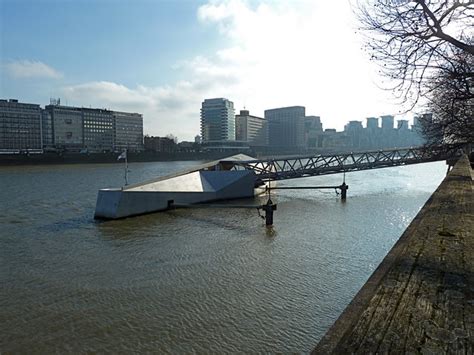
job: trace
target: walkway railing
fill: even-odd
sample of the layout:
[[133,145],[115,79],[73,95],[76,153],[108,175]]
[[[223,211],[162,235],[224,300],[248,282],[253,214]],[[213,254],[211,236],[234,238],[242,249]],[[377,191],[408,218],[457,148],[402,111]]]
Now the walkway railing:
[[327,155],[299,156],[271,158],[245,161],[220,162],[224,164],[232,164],[231,170],[240,170],[242,169],[253,170],[258,178],[262,180],[279,180],[346,172],[420,163],[445,160],[451,156],[445,148],[403,148],[396,149],[362,152],[355,152]]

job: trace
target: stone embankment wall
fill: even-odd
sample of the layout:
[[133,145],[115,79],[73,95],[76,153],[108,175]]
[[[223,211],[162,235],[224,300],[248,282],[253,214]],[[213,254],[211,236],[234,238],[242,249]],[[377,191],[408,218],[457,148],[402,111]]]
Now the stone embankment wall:
[[471,169],[468,158],[464,156],[459,160],[367,282],[313,351],[313,354],[368,353],[451,353],[474,354],[474,198]]

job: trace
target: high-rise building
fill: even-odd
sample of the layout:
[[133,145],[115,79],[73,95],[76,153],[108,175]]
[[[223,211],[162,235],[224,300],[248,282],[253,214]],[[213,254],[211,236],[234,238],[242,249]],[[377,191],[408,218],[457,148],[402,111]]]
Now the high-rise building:
[[398,120],[397,123],[397,129],[400,130],[409,130],[409,127],[408,120]]
[[250,115],[248,110],[240,110],[240,114],[235,116],[236,128],[236,140],[241,141],[248,142],[250,146],[264,146],[268,145],[268,135],[266,121],[264,118]]
[[36,104],[21,103],[14,99],[6,100],[2,99],[0,102],[0,151],[6,151],[37,150],[42,148],[42,116],[40,106]]
[[366,117],[366,128],[364,131],[363,147],[367,149],[375,149],[380,148],[383,141],[381,138],[381,130],[379,126],[379,118],[375,117]]
[[126,149],[129,151],[141,151],[144,149],[143,134],[143,116],[138,113],[132,113],[113,111],[113,115],[115,123],[114,128],[114,134],[115,150],[122,151],[120,150]]
[[415,116],[414,119],[413,129],[415,129],[415,128],[420,131],[421,131],[422,127],[431,125],[431,124],[433,120],[433,114],[431,113],[423,113],[425,114]]
[[378,118],[374,117],[370,117],[366,118],[366,128],[369,129],[377,129],[378,127]]
[[402,119],[397,121],[397,145],[402,147],[409,146],[413,145],[415,142],[414,138],[416,138],[416,133],[415,133],[409,129],[409,124],[408,120],[404,120]]
[[382,121],[382,126],[381,124],[382,130],[390,130],[394,129],[394,116],[392,115],[383,115],[382,117],[381,115]]
[[214,141],[235,141],[235,115],[233,102],[223,98],[214,98],[212,99],[206,99],[202,102],[201,113],[201,132],[202,142],[206,143]]
[[305,116],[305,120],[304,118],[305,124],[305,132],[312,131],[310,130],[318,131],[322,131],[323,129],[320,117],[318,116]]
[[433,116],[432,113],[425,113],[421,115],[416,115],[414,118],[414,123],[412,127],[412,131],[413,131],[417,141],[416,144],[419,145],[425,143],[425,138],[423,133],[424,129],[425,128],[432,127]]
[[291,106],[293,107],[288,107],[265,110],[264,116],[268,123],[269,139],[269,145],[275,148],[288,149],[300,149],[304,147],[305,143],[305,107],[299,106]]
[[359,121],[353,120],[354,121],[349,121],[345,126],[344,130],[348,132],[361,132],[363,128],[362,123],[363,122]]
[[305,116],[305,148],[318,148],[322,147],[322,135],[323,129],[321,121],[319,116]]
[[363,134],[364,132],[363,128],[362,123],[361,121],[351,120],[353,121],[350,121],[345,125],[344,130],[350,139],[351,140],[351,144],[353,148],[357,149],[361,148],[364,144],[364,138]]

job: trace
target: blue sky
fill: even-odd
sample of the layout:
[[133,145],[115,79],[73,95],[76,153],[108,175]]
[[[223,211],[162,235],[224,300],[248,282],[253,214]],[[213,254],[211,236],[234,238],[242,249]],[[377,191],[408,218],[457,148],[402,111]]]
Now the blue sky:
[[[211,29],[198,25],[196,15],[199,5],[198,1],[162,1],[64,0],[51,1],[47,0],[28,1],[24,0],[2,0],[1,22],[2,26],[2,61],[9,62],[27,59],[46,63],[64,75],[64,84],[94,80],[119,81],[125,85],[150,85],[165,84],[174,79],[176,74],[169,70],[170,65],[180,58],[192,57],[198,55],[203,42],[211,50],[218,45],[219,39]],[[24,84],[19,82],[18,89],[14,94],[20,94]],[[6,87],[16,83],[7,80]]]
[[399,109],[390,101],[389,94],[377,88],[380,81],[373,66],[361,49],[363,43],[355,31],[356,25],[349,0],[321,1],[279,1],[211,0],[207,1],[113,0],[0,0],[1,72],[0,97],[46,105],[51,97],[60,97],[63,104],[109,108],[144,113],[145,133],[156,135],[175,134],[180,140],[193,138],[199,131],[199,104],[207,97],[226,97],[233,101],[237,110],[246,108],[256,115],[263,115],[264,109],[293,105],[306,105],[308,114],[321,116],[325,128],[341,128],[350,119],[364,120],[367,116],[394,113]]

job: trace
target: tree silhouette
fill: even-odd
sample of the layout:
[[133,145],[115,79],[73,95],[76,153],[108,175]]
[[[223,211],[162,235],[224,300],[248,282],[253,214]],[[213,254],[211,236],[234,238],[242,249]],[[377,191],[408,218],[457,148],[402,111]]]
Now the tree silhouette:
[[433,112],[433,119],[422,123],[422,130],[428,144],[451,143],[468,143],[474,141],[473,114],[474,93],[473,88],[474,75],[473,71],[474,45],[474,1],[458,0],[370,0],[358,3],[358,14],[362,30],[367,36],[367,49],[372,59],[379,64],[381,73],[390,79],[392,84],[389,88],[410,111],[421,103]]

